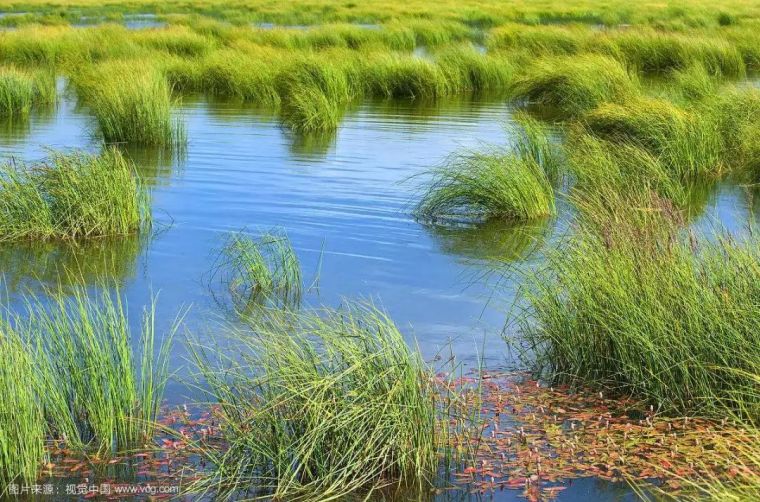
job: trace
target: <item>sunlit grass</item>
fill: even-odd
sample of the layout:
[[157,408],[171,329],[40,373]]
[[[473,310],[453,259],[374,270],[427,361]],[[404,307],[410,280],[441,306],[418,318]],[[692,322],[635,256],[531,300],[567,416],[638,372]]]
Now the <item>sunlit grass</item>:
[[211,400],[220,405],[220,425],[227,447],[221,450],[210,449],[206,452],[214,466],[209,476],[196,484],[196,491],[212,491],[227,497],[238,492],[250,496],[271,494],[275,498],[294,500],[324,500],[371,492],[391,484],[426,487],[437,467],[436,407],[427,367],[409,347],[394,324],[383,312],[366,305],[350,305],[340,309],[300,313],[278,310],[248,320],[249,329],[229,333],[230,343],[237,348],[234,356],[192,345],[198,368],[208,387]]
[[74,80],[80,95],[96,117],[100,132],[107,143],[128,143],[163,146],[180,146],[185,143],[186,137],[182,123],[172,116],[172,106],[174,102],[170,88],[164,75],[149,62],[129,62],[116,61],[99,64]]
[[30,166],[8,161],[0,167],[0,241],[18,240],[75,239],[135,234],[146,228],[150,222],[149,197],[131,164],[116,150],[107,150],[98,156],[81,153],[53,153],[46,163]]

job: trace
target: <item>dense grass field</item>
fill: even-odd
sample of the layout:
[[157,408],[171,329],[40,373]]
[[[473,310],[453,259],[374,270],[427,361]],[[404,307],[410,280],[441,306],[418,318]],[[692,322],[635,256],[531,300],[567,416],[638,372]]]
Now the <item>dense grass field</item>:
[[[760,245],[752,228],[739,240],[724,228],[704,233],[691,225],[701,215],[700,192],[723,182],[751,192],[760,181],[760,3],[747,0],[674,2],[469,0],[236,2],[24,0],[0,3],[0,119],[28,125],[34,113],[55,108],[59,92],[68,92],[91,117],[99,154],[54,150],[43,163],[4,158],[0,170],[0,243],[56,243],[100,249],[109,238],[128,244],[151,234],[152,194],[128,154],[130,148],[150,148],[167,156],[180,155],[192,141],[181,110],[183,98],[221,99],[270,114],[294,138],[338,133],[346,116],[366,101],[435,103],[462,96],[509,103],[516,119],[501,144],[465,149],[445,158],[431,150],[429,170],[421,175],[407,216],[421,224],[489,230],[495,222],[527,224],[567,215],[569,234],[528,271],[519,270],[520,289],[506,323],[519,327],[507,342],[522,349],[524,368],[548,385],[590,390],[618,399],[630,399],[663,415],[736,422],[744,432],[726,461],[735,465],[722,474],[707,466],[681,482],[687,497],[744,500],[757,497],[760,473],[756,427],[760,418]],[[341,308],[313,308],[301,301],[307,290],[297,250],[284,232],[231,232],[209,260],[210,277],[223,283],[231,306],[213,345],[189,333],[185,348],[218,423],[216,440],[192,444],[206,469],[187,489],[227,497],[254,492],[286,499],[313,500],[380,493],[392,486],[429,491],[442,464],[473,445],[452,447],[453,430],[472,418],[451,404],[457,398],[381,308],[349,301]],[[19,405],[0,412],[0,497],[12,481],[33,482],[50,462],[53,447],[104,459],[147,446],[166,428],[158,425],[176,322],[157,340],[154,304],[146,307],[140,332],[134,336],[118,289],[89,288],[84,278],[69,274],[64,285],[25,297],[23,308],[8,308],[0,318],[0,393]],[[139,15],[153,24],[135,29],[128,24]]]

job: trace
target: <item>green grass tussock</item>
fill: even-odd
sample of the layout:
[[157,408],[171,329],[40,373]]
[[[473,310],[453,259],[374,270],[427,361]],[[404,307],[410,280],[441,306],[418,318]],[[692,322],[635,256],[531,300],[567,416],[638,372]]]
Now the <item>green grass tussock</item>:
[[447,82],[449,88],[455,88],[458,92],[467,91],[476,92],[506,90],[511,81],[514,70],[510,64],[505,60],[481,53],[472,47],[451,47],[435,52],[435,61]]
[[451,92],[450,84],[446,79],[444,74],[434,62],[402,55],[387,55],[383,54],[369,60],[363,76],[368,95],[387,98],[435,99],[446,95]]
[[73,239],[124,235],[138,233],[150,223],[149,200],[148,195],[134,171],[134,167],[115,150],[108,150],[97,157],[80,153],[65,154],[55,153],[47,163],[29,167],[11,162],[0,165],[0,241],[28,239]]
[[[40,399],[43,403],[51,435],[63,439],[69,447],[96,451],[102,454],[109,454],[145,445],[152,440],[168,375],[168,360],[171,343],[179,321],[179,317],[157,346],[155,303],[144,311],[142,327],[138,336],[134,336],[129,326],[126,307],[117,292],[113,294],[103,290],[91,297],[84,286],[67,290],[69,296],[54,295],[52,303],[44,303],[34,297],[28,301],[26,318],[18,317],[14,322],[23,327],[39,373]],[[139,349],[133,349],[134,342]]]
[[558,179],[560,170],[558,157],[547,138],[546,133],[536,122],[528,121],[522,130],[516,129],[517,140],[514,150],[495,150],[484,152],[467,152],[455,154],[442,166],[432,170],[429,181],[415,210],[417,217],[424,219],[465,219],[478,221],[499,218],[514,221],[527,221],[555,214],[555,208],[553,183]]
[[51,74],[42,70],[32,71],[26,71],[9,66],[0,68],[0,116],[26,116],[35,107],[53,104],[56,98],[55,80]]
[[720,174],[723,168],[723,141],[717,125],[710,114],[688,111],[664,100],[645,98],[639,98],[620,104],[606,103],[584,116],[583,121],[587,130],[598,137],[617,143],[628,143],[642,148],[654,155],[678,178],[686,180],[702,177],[715,178]]
[[743,89],[730,89],[712,96],[706,107],[706,113],[710,114],[715,118],[719,132],[724,142],[726,163],[736,171],[748,174],[756,180],[760,179],[760,90],[749,88]]
[[133,36],[136,43],[152,49],[163,51],[170,54],[187,57],[195,57],[204,55],[210,52],[214,47],[213,40],[205,36],[199,34],[183,26],[171,26],[171,27],[146,30],[141,31]]
[[590,38],[590,30],[584,27],[570,26],[528,26],[516,24],[510,24],[493,29],[488,32],[486,43],[489,50],[511,50],[518,49],[525,50],[534,55],[544,56],[549,55],[571,55],[581,53]]
[[91,70],[74,79],[78,92],[95,116],[104,139],[108,143],[129,143],[158,146],[182,146],[187,141],[181,121],[173,119],[171,111],[173,101],[170,88],[164,74],[148,62],[140,61],[129,62],[123,61],[112,61],[95,66]]
[[241,357],[229,358],[218,353],[213,356],[195,344],[194,353],[201,374],[208,383],[211,398],[221,406],[220,426],[229,448],[207,452],[216,470],[195,486],[196,490],[215,490],[225,497],[237,492],[251,496],[270,494],[277,499],[300,500],[324,500],[369,493],[388,485],[403,484],[422,487],[435,473],[437,466],[436,408],[429,371],[418,354],[410,350],[393,322],[382,312],[369,305],[349,305],[341,309],[294,314],[280,309],[250,321],[250,330],[230,334]]
[[47,430],[43,414],[42,404],[36,393],[35,384],[36,379],[34,365],[36,364],[11,326],[4,322],[0,326],[0,392],[6,405],[0,410],[0,485],[0,497],[11,483],[34,483],[45,459],[44,439]]
[[531,292],[527,295],[528,313],[522,324],[522,332],[540,367],[547,371],[555,381],[577,383],[607,390],[616,395],[632,395],[646,400],[663,411],[724,417],[727,407],[755,419],[760,418],[760,403],[755,382],[746,378],[745,374],[757,375],[760,368],[760,318],[755,314],[760,296],[760,259],[757,242],[736,242],[725,236],[713,241],[701,241],[671,232],[650,233],[648,239],[635,227],[626,226],[618,221],[601,232],[583,232],[551,258],[548,269],[530,278]]
[[568,115],[576,115],[591,109],[605,102],[615,102],[624,101],[636,95],[638,91],[638,84],[620,63],[609,57],[589,54],[580,56],[547,58],[538,60],[514,80],[511,91],[514,98],[526,100],[530,102],[553,107]]
[[700,64],[712,75],[730,77],[742,77],[746,71],[743,57],[740,51],[730,43],[715,37],[700,36],[694,37],[685,35],[644,30],[638,30],[634,32],[621,34],[614,37],[614,44],[622,56],[624,61],[640,71],[650,73],[684,70],[695,64]]
[[252,305],[269,301],[279,305],[299,305],[303,287],[300,263],[287,235],[279,231],[264,234],[257,238],[250,237],[242,233],[234,233],[228,236],[222,249],[213,274],[218,275],[231,294],[235,307],[242,312]]

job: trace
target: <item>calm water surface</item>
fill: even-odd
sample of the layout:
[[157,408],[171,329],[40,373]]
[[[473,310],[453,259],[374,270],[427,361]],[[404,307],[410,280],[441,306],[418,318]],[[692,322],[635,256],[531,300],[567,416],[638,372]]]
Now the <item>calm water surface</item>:
[[[117,279],[128,302],[131,316],[136,324],[142,307],[157,293],[162,326],[166,327],[182,307],[190,307],[185,327],[198,336],[213,338],[224,315],[213,295],[222,291],[207,279],[225,233],[245,229],[253,234],[279,227],[287,231],[302,262],[306,283],[319,275],[319,289],[308,294],[309,304],[336,306],[346,298],[370,300],[382,306],[429,359],[449,345],[459,359],[472,366],[482,356],[489,366],[501,366],[510,360],[500,336],[518,286],[508,278],[488,273],[495,263],[510,262],[524,267],[540,264],[540,248],[568,233],[566,210],[553,220],[522,226],[491,224],[481,228],[425,226],[409,216],[421,178],[414,178],[459,148],[476,148],[484,143],[506,145],[512,109],[499,101],[458,100],[432,105],[409,103],[368,102],[349,113],[335,135],[299,138],[281,127],[276,118],[236,104],[186,98],[180,111],[190,141],[181,156],[136,148],[129,151],[152,190],[156,234],[148,239],[131,238],[75,245],[0,245],[0,266],[11,305],[27,290],[65,278],[65,269],[76,269],[94,285],[104,273]],[[35,114],[27,124],[0,123],[0,156],[30,162],[44,159],[49,148],[99,150],[93,120],[88,111],[67,98],[60,101],[55,111]],[[758,217],[751,215],[748,191],[736,185],[726,184],[705,193],[695,225],[706,229],[720,224],[741,233]],[[580,480],[561,493],[561,500],[633,500],[628,488],[595,480]],[[167,400],[176,403],[189,399],[187,389],[178,383],[170,387]],[[172,364],[177,369],[184,365],[182,344],[176,346]],[[520,496],[515,492],[495,494],[493,500],[512,500]]]

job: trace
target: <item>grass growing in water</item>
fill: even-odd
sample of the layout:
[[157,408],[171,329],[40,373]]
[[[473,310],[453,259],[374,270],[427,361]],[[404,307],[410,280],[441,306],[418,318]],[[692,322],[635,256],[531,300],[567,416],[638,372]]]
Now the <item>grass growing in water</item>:
[[233,302],[238,310],[244,311],[250,306],[268,301],[281,302],[287,305],[297,305],[300,301],[303,287],[301,270],[298,258],[287,236],[281,232],[265,234],[257,238],[240,233],[233,233],[226,239],[213,274],[218,275],[231,293]]
[[118,151],[110,149],[98,156],[81,153],[64,154],[55,153],[47,163],[29,167],[10,162],[0,166],[0,241],[27,239],[72,239],[135,234],[149,224],[150,219],[148,195],[134,171],[133,167]]
[[240,357],[227,357],[217,353],[219,360],[211,360],[204,349],[195,345],[194,353],[201,373],[208,383],[211,396],[221,407],[221,431],[228,444],[224,451],[207,451],[216,469],[212,476],[200,482],[195,489],[219,491],[224,497],[239,491],[246,493],[253,491],[271,492],[276,499],[301,500],[329,500],[359,492],[368,492],[396,483],[424,484],[434,474],[437,466],[436,408],[426,367],[418,355],[409,349],[395,325],[385,314],[370,306],[359,305],[316,313],[294,313],[280,310],[249,320],[251,330],[231,335],[236,347],[240,347]]
[[81,96],[91,109],[97,120],[101,133],[106,142],[113,143],[121,142],[159,146],[183,146],[186,140],[184,129],[180,121],[172,118],[171,109],[173,102],[171,90],[163,73],[146,62],[132,62],[112,61],[95,66],[91,71],[74,79]]
[[140,352],[132,352],[133,334],[130,328],[126,308],[118,295],[102,290],[91,298],[83,286],[67,290],[68,298],[54,293],[51,303],[32,298],[28,301],[26,318],[17,317],[13,323],[23,327],[39,373],[39,399],[43,402],[51,435],[64,439],[69,447],[94,450],[106,454],[142,445],[151,440],[168,376],[168,359],[173,335],[179,325],[176,321],[156,348],[155,303],[144,311],[142,329],[136,340]]
[[583,232],[550,258],[547,270],[529,278],[528,315],[523,319],[522,332],[540,367],[546,369],[555,380],[604,388],[615,394],[628,394],[645,399],[664,411],[724,417],[727,407],[756,420],[760,416],[760,402],[755,382],[744,376],[760,371],[760,318],[756,315],[760,288],[760,258],[756,242],[736,242],[727,237],[702,242],[678,234],[676,230],[650,227],[646,230],[617,221],[598,231]]
[[549,141],[544,130],[535,122],[526,120],[523,129],[516,128],[517,138],[514,151],[493,150],[489,152],[467,152],[455,154],[446,164],[431,171],[432,179],[426,188],[415,211],[418,217],[428,219],[453,219],[484,220],[498,218],[516,221],[526,221],[551,215],[555,210],[553,182],[559,178],[559,161],[556,152]]
[[572,116],[594,108],[604,102],[624,101],[637,94],[638,84],[629,74],[623,65],[609,57],[591,54],[577,56],[550,57],[538,60],[513,82],[512,95],[516,98],[539,104],[557,108],[561,112]]
[[34,106],[48,105],[55,102],[55,82],[52,74],[42,71],[31,71],[20,70],[14,67],[0,68],[0,116],[27,116]]
[[4,321],[0,325],[0,392],[5,403],[0,412],[0,497],[11,483],[34,483],[45,456],[44,441],[47,428],[43,415],[42,405],[35,388],[35,362],[12,328]]
[[717,125],[709,113],[690,112],[663,100],[641,98],[628,101],[624,104],[604,104],[584,116],[584,123],[589,131],[599,137],[618,143],[628,143],[642,148],[654,155],[673,173],[674,177],[684,180],[706,177],[718,177],[723,167],[723,141]]

